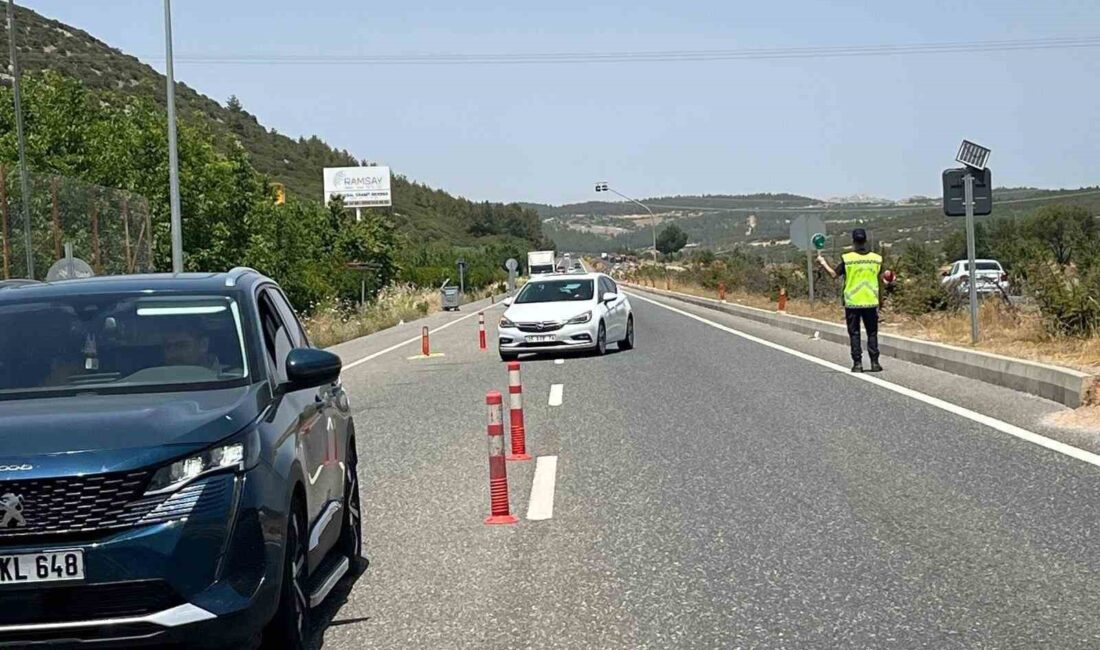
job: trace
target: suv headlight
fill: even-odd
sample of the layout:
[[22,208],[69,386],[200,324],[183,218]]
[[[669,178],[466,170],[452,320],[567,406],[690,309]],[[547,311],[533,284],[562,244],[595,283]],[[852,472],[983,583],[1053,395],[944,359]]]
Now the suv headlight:
[[515,328],[516,326],[514,322],[503,316],[502,316],[499,322],[499,328]]
[[254,428],[249,434],[238,436],[228,442],[224,442],[188,457],[178,460],[160,468],[154,475],[145,494],[163,493],[173,491],[201,476],[221,471],[236,470],[244,470],[254,465],[258,457],[259,449],[258,431]]
[[592,316],[591,312],[585,312],[572,318],[567,321],[567,324],[581,324],[589,322],[591,320]]

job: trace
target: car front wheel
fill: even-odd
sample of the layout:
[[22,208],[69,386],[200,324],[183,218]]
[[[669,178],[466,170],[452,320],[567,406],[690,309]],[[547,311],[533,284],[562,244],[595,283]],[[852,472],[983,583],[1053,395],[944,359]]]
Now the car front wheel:
[[621,350],[631,350],[634,346],[634,323],[633,318],[631,315],[628,319],[626,329],[626,334],[622,340],[618,344],[618,348]]
[[362,528],[360,498],[357,468],[357,455],[354,438],[349,443],[348,457],[345,466],[345,492],[343,525],[341,530],[340,543],[341,551],[347,556],[353,568],[362,561]]
[[309,604],[306,592],[308,581],[308,571],[306,553],[307,543],[305,527],[304,508],[300,499],[294,499],[288,519],[285,545],[286,549],[278,610],[265,629],[263,647],[284,650],[301,650],[306,647],[310,628],[309,619]]
[[606,329],[604,323],[601,321],[598,326],[596,350],[598,355],[603,355],[607,353]]

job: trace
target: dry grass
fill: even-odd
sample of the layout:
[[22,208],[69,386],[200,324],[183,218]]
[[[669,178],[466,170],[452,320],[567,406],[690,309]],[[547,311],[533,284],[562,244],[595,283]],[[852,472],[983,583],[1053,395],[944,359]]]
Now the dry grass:
[[[1092,373],[1100,373],[1100,337],[1080,338],[1053,336],[1046,332],[1037,313],[1027,313],[995,301],[984,302],[979,311],[980,343],[974,348],[987,352],[1070,367]],[[888,302],[882,314],[882,331],[964,347],[971,347],[969,315],[965,312],[938,313],[912,317],[890,311]],[[843,322],[843,307],[833,302],[818,302],[811,307],[806,300],[788,300],[787,312],[794,315],[811,317],[833,322]],[[726,302],[775,311],[776,303],[765,296],[740,292],[728,292]],[[716,292],[697,285],[672,281],[671,290],[717,299]],[[664,289],[666,284],[659,280],[656,287]]]
[[[397,285],[383,290],[373,301],[364,306],[333,301],[318,306],[311,317],[305,318],[303,323],[313,344],[322,348],[334,345],[392,327],[404,321],[410,321],[440,310],[442,306],[440,292],[435,289],[422,289],[409,285]],[[494,293],[492,287],[467,293],[467,301],[478,301]]]

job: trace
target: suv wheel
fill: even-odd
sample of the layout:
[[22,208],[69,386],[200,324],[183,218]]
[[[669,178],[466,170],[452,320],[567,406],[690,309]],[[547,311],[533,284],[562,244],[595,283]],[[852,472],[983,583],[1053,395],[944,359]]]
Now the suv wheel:
[[631,350],[634,346],[634,323],[632,315],[628,317],[625,336],[618,344],[618,348],[621,350]]
[[308,572],[306,552],[307,546],[303,508],[300,499],[294,499],[288,522],[285,546],[286,550],[279,606],[274,618],[270,621],[264,634],[264,647],[277,648],[281,650],[304,650],[310,629],[309,618],[309,605],[306,593],[308,581]]
[[353,568],[362,560],[362,526],[359,487],[357,468],[357,455],[354,437],[349,442],[349,449],[346,463],[345,480],[344,515],[339,543],[341,552],[348,557]]

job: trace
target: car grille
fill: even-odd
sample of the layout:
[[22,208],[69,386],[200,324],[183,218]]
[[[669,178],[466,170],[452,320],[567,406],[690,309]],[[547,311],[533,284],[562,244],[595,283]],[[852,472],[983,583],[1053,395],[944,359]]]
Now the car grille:
[[166,499],[167,495],[142,497],[151,477],[151,471],[133,472],[43,479],[4,481],[0,482],[0,499],[12,495],[21,499],[24,526],[13,520],[0,529],[0,542],[33,536],[37,537],[103,531],[130,527],[151,513]]
[[538,333],[553,332],[562,328],[563,323],[551,321],[544,321],[546,322],[517,323],[516,325],[519,330],[526,333]]
[[55,623],[144,616],[171,608],[185,602],[174,590],[161,580],[147,580],[88,585],[55,586],[51,587],[39,586],[33,589],[0,589],[0,625]]

